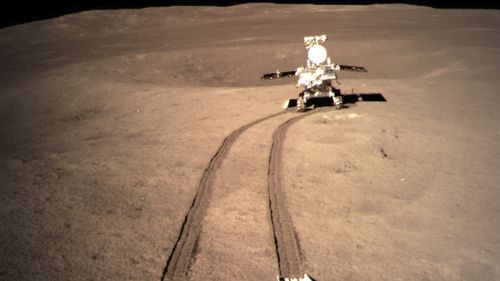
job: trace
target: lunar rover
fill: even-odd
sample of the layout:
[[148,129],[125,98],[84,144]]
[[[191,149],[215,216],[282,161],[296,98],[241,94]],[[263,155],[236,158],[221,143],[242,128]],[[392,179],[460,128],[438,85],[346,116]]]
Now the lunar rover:
[[327,35],[320,35],[318,36],[312,36],[304,37],[304,43],[305,47],[308,51],[308,58],[306,62],[306,67],[300,67],[295,71],[277,72],[264,74],[260,79],[265,80],[298,76],[297,87],[304,87],[304,90],[300,93],[298,99],[291,99],[285,102],[283,106],[286,109],[296,107],[299,112],[305,111],[307,107],[316,105],[315,100],[324,99],[329,99],[336,109],[341,109],[343,106],[342,94],[340,90],[332,85],[332,81],[337,81],[336,71],[344,71],[367,72],[364,67],[357,66],[341,65],[333,63],[328,55],[326,50],[323,45],[327,39]]

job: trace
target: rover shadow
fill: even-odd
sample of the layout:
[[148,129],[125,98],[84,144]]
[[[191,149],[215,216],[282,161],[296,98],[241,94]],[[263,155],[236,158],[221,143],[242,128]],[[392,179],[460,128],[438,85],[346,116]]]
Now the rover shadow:
[[[299,280],[299,279],[300,278],[300,281],[301,280],[305,280],[305,277],[304,279],[302,278],[301,277],[298,278],[289,278],[279,277],[278,279],[279,281],[294,280]],[[308,275],[306,276],[310,279],[309,280],[313,281],[317,281],[317,279],[315,279],[312,277]]]
[[380,93],[361,93],[357,94],[353,94],[343,95],[343,103],[346,104],[353,104],[361,101],[364,102],[387,102],[387,101],[384,96]]
[[[360,93],[358,94],[352,94],[342,95],[344,107],[349,107],[350,104],[354,104],[358,102],[387,102],[384,96],[380,93]],[[325,98],[320,98],[312,99],[308,101],[307,106],[322,107],[333,106],[333,102],[331,98],[327,97],[323,97]],[[296,99],[295,104],[296,106]]]

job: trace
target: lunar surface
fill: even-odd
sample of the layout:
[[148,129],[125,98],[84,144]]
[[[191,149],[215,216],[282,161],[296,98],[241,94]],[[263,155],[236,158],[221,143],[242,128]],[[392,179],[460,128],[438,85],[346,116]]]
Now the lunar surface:
[[[276,276],[295,277],[307,274],[317,280],[500,280],[500,271],[500,10],[437,9],[399,4],[354,6],[246,4],[227,7],[170,7],[86,11],[0,29],[0,280],[276,280]],[[260,75],[277,70],[289,71],[305,64],[307,56],[303,36],[328,34],[325,47],[334,63],[366,67],[367,73],[339,72],[339,87],[348,99],[344,110],[323,107],[301,113],[281,109],[284,100],[297,97],[296,78],[262,81]],[[358,98],[382,95],[384,102]]]

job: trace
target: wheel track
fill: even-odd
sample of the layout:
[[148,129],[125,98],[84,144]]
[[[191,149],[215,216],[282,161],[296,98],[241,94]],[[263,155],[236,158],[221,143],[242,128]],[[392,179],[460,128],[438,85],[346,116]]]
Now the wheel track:
[[197,192],[194,198],[191,206],[184,220],[177,240],[164,268],[161,280],[185,280],[188,272],[192,256],[200,233],[202,221],[205,216],[209,203],[213,189],[213,184],[217,170],[226,156],[232,145],[244,131],[262,122],[286,113],[287,112],[283,111],[256,120],[246,124],[235,130],[225,138],[223,142],[211,159],[199,183]]
[[[211,198],[216,172],[233,144],[244,131],[262,122],[286,113],[287,112],[278,112],[250,122],[235,130],[225,138],[221,145],[211,159],[200,180],[197,191],[190,208],[184,219],[178,238],[164,268],[161,280],[186,280],[194,250],[200,234],[202,221],[205,216]],[[280,125],[273,133],[272,144],[269,158],[268,179],[268,184],[270,215],[275,243],[280,275],[285,277],[298,276],[301,272],[301,258],[300,247],[295,234],[293,223],[287,209],[286,199],[281,188],[281,173],[282,165],[281,160],[283,144],[287,130],[292,124],[313,113],[324,110],[314,110],[289,119]]]
[[290,119],[281,124],[273,133],[271,149],[269,157],[268,178],[268,185],[270,214],[274,235],[275,244],[279,268],[279,277],[295,278],[303,274],[301,266],[301,254],[299,242],[296,236],[295,230],[287,206],[286,197],[282,188],[281,183],[282,158],[283,144],[288,128],[292,125],[305,117],[315,113],[325,111],[323,110],[313,110]]

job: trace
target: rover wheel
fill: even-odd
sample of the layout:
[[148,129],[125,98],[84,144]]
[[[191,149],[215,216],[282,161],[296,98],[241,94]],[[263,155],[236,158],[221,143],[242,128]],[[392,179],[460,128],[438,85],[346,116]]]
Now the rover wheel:
[[333,98],[334,100],[334,104],[336,109],[339,110],[343,108],[343,103],[342,96],[337,96]]
[[299,97],[297,101],[297,111],[301,112],[305,111],[305,103],[303,98],[301,97]]
[[298,112],[302,112],[305,111],[305,105],[304,96],[302,92],[300,95],[299,93],[299,98],[297,100],[297,110]]

